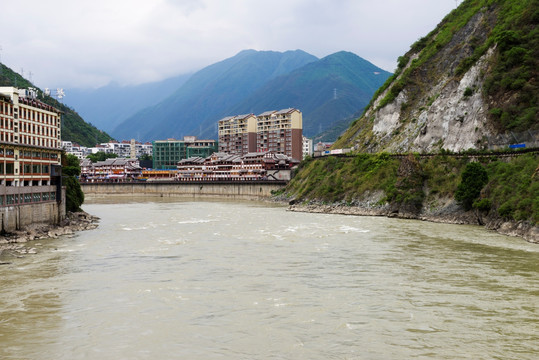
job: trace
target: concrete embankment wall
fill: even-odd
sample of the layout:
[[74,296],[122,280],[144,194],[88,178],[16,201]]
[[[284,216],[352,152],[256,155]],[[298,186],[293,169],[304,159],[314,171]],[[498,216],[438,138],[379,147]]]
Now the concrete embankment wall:
[[[8,233],[24,229],[37,224],[57,225],[66,218],[65,199],[65,188],[62,188],[61,194],[56,196],[61,196],[60,202],[55,200],[33,203],[26,203],[0,206],[0,230]],[[27,188],[22,188],[15,187],[8,189],[4,189],[4,193],[12,193],[23,194],[29,192]],[[51,192],[57,189],[55,186],[45,186],[39,187],[39,191],[46,191]]]
[[201,198],[220,198],[250,200],[256,200],[270,197],[272,191],[281,189],[285,184],[284,182],[249,182],[227,183],[223,182],[207,183],[170,183],[90,183],[80,184],[85,196],[96,197],[104,197],[109,195],[132,196],[137,196],[142,195],[164,197]]
[[61,215],[59,212],[59,206],[57,202],[48,202],[44,203],[8,206],[0,208],[2,228],[5,232],[11,232],[23,229],[34,224],[58,224],[62,220]]

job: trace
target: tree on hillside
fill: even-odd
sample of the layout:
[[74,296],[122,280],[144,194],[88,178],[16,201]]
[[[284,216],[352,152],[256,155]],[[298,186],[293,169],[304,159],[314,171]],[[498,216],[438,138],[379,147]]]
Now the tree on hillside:
[[479,162],[471,162],[466,165],[461,177],[461,183],[459,184],[455,193],[455,198],[460,205],[464,207],[465,210],[471,210],[473,206],[474,201],[479,198],[482,189],[488,182],[488,174],[484,167]]
[[80,175],[81,171],[79,160],[77,157],[71,154],[62,153],[62,171],[63,175],[62,177],[63,183],[66,187],[66,211],[73,212],[81,211],[80,207],[84,201],[84,193],[83,193],[77,178]]

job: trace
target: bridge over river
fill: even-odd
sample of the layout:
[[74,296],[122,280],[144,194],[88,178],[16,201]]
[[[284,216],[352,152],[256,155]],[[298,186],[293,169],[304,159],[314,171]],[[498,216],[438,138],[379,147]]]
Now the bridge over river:
[[213,198],[217,197],[222,198],[250,200],[258,200],[271,197],[273,191],[279,190],[286,185],[286,181],[241,181],[237,182],[223,181],[214,181],[210,182],[138,182],[116,183],[82,183],[81,186],[85,196],[92,197],[104,197],[112,195],[127,196],[147,196],[170,197],[197,198]]

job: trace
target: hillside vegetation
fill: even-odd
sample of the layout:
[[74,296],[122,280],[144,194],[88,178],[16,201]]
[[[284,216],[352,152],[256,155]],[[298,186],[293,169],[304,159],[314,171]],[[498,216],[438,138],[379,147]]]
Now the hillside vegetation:
[[[312,211],[340,211],[347,213],[394,216],[460,223],[485,224],[491,228],[519,228],[517,234],[539,242],[539,157],[535,152],[513,157],[471,156],[489,149],[507,148],[509,144],[522,141],[529,147],[537,147],[539,143],[538,100],[539,39],[537,25],[539,21],[539,0],[465,0],[430,33],[413,44],[408,52],[399,58],[397,71],[376,93],[362,115],[352,123],[335,144],[333,148],[353,148],[349,157],[308,158],[302,162],[294,178],[280,196],[298,207],[306,207]],[[526,135],[525,140],[518,140],[520,132]],[[390,153],[411,154],[396,157]],[[419,156],[427,152],[432,156]],[[465,156],[452,156],[455,152]]]
[[[94,126],[85,122],[76,111],[61,103],[52,97],[40,95],[39,100],[52,106],[62,111],[62,128],[61,139],[65,141],[72,141],[84,146],[91,147],[97,143],[108,142],[111,138],[108,134],[98,129]],[[12,86],[22,88],[37,87],[5,65],[1,64],[3,70],[0,74],[0,86]],[[42,89],[39,93],[43,94]]]
[[443,148],[456,151],[471,148],[482,148],[487,146],[486,138],[504,133],[539,130],[539,85],[538,80],[539,58],[539,0],[466,0],[453,11],[430,33],[412,45],[410,51],[399,58],[397,71],[377,92],[361,118],[357,119],[338,141],[336,147],[354,147],[367,151],[438,151]]
[[340,204],[380,210],[380,214],[408,217],[419,217],[425,214],[442,214],[449,211],[457,211],[455,198],[465,172],[469,164],[479,164],[486,174],[486,182],[480,186],[477,197],[471,199],[470,207],[484,217],[497,218],[512,221],[527,221],[536,226],[539,222],[539,156],[535,154],[527,154],[508,159],[501,159],[490,157],[480,157],[478,162],[471,162],[472,156],[457,157],[446,154],[423,158],[417,155],[410,155],[405,158],[395,158],[386,153],[378,154],[360,154],[348,157],[328,157],[315,159],[309,158],[301,163],[299,171],[286,188],[286,198],[296,203]]

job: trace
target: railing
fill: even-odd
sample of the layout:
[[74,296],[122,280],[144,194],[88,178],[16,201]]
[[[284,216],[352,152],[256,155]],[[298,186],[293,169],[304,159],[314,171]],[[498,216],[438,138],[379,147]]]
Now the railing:
[[0,206],[9,206],[29,204],[34,203],[51,202],[56,201],[57,190],[55,186],[48,186],[0,186]]

